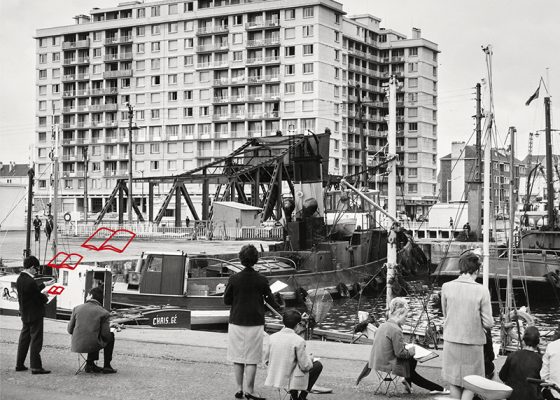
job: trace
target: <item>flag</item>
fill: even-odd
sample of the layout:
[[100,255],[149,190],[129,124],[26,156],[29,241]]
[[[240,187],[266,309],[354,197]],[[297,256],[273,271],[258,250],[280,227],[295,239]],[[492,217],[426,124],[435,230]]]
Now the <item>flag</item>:
[[540,83],[539,82],[539,86],[535,92],[530,97],[526,102],[525,105],[528,106],[529,106],[531,102],[539,97],[540,85]]

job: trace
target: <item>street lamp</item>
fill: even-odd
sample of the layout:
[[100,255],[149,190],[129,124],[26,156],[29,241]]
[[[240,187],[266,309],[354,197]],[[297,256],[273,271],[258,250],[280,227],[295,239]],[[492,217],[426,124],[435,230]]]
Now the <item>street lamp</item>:
[[144,205],[144,183],[143,179],[144,175],[144,170],[140,170],[137,172],[140,172],[142,176],[141,189],[142,192],[141,197],[141,209],[143,213],[145,208]]

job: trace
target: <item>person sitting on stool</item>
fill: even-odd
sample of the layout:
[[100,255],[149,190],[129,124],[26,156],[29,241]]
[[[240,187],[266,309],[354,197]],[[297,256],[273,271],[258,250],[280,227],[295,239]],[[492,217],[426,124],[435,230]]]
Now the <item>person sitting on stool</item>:
[[[73,309],[70,321],[68,324],[68,332],[72,335],[71,348],[71,352],[84,353],[88,353],[85,370],[86,373],[97,372],[102,372],[106,374],[118,372],[112,368],[111,363],[115,339],[114,334],[110,329],[109,320],[110,313],[102,307],[103,301],[103,289],[100,285],[90,290],[88,298],[84,304],[77,306]],[[100,368],[94,362],[99,359],[99,350],[104,349],[104,367]]]
[[268,374],[265,382],[265,386],[270,386],[282,389],[289,389],[291,400],[305,400],[322,371],[323,367],[319,361],[313,361],[311,357],[307,354],[305,340],[295,332],[295,328],[301,321],[301,314],[296,310],[289,310],[284,313],[283,318],[284,328],[280,331],[271,335],[269,340],[269,344],[265,357],[265,362],[268,366]]

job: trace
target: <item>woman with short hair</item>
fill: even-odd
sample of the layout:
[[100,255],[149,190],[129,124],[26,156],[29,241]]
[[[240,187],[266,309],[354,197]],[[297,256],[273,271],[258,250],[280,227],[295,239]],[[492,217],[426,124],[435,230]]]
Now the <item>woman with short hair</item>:
[[[238,390],[235,394],[235,398],[242,399],[263,400],[265,399],[254,395],[254,386],[257,364],[262,361],[264,327],[265,301],[272,306],[277,308],[269,286],[268,281],[265,277],[253,269],[258,260],[258,250],[252,245],[244,245],[238,254],[241,263],[245,268],[240,272],[230,277],[224,293],[224,303],[231,306],[228,329],[228,346],[227,357],[229,361],[234,363],[234,374]],[[243,392],[244,374],[246,378],[247,391]]]
[[459,261],[460,276],[455,280],[445,283],[442,287],[442,308],[444,319],[443,337],[444,341],[442,376],[450,385],[451,397],[455,399],[471,400],[475,394],[471,391],[463,388],[463,377],[470,375],[485,376],[483,347],[486,342],[485,329],[492,328],[493,320],[491,311],[490,296],[488,289],[475,281],[479,271],[481,263],[478,255],[471,251],[467,251],[460,256]]
[[390,302],[389,311],[389,318],[376,331],[371,352],[369,366],[372,370],[388,372],[405,378],[403,382],[408,393],[412,391],[411,385],[413,383],[430,391],[431,394],[449,394],[443,387],[420,376],[415,370],[417,362],[414,358],[414,347],[406,350],[401,326],[405,321],[409,311],[408,302],[403,298],[397,297]]

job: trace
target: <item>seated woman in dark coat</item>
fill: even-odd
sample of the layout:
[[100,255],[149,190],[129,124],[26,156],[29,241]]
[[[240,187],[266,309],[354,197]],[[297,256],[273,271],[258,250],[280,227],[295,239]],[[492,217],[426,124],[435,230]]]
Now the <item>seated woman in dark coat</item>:
[[446,394],[450,393],[441,386],[426,379],[419,375],[415,370],[417,362],[414,358],[415,353],[414,348],[406,349],[401,326],[406,319],[409,309],[408,303],[405,299],[396,297],[390,302],[389,319],[379,327],[376,332],[371,352],[369,367],[373,370],[387,372],[406,378],[403,382],[407,392],[411,393],[411,384],[413,383],[430,391],[431,394]]
[[527,382],[527,378],[540,379],[540,370],[542,366],[542,357],[539,353],[538,346],[540,339],[539,330],[533,326],[529,326],[526,330],[523,336],[523,340],[526,346],[522,349],[509,354],[502,368],[499,373],[499,376],[502,381],[513,389],[510,400],[536,400],[541,399],[538,385]]

